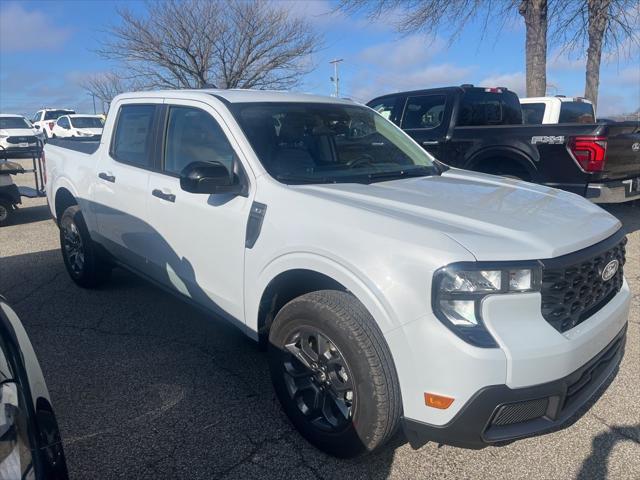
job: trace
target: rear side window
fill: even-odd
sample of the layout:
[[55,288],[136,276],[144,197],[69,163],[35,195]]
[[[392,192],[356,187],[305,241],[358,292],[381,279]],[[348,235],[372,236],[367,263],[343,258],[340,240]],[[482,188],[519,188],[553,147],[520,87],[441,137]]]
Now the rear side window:
[[156,106],[152,105],[123,105],[119,111],[112,146],[111,155],[118,161],[131,164],[142,167],[150,167],[152,161],[150,153],[151,148],[152,128]]
[[463,95],[460,103],[457,120],[457,126],[509,125],[518,124],[522,124],[522,110],[517,95],[508,91],[488,92],[481,89],[468,89]]
[[542,124],[545,111],[545,103],[528,103],[521,105],[523,118],[523,122],[526,124]]
[[436,128],[442,124],[447,96],[443,95],[426,95],[422,96],[409,97],[405,106],[402,124],[402,129],[425,129]]
[[584,102],[561,102],[561,105],[559,119],[559,123],[595,123],[595,117],[592,104]]
[[234,152],[223,131],[213,117],[205,111],[195,108],[174,106],[169,109],[165,147],[164,164],[164,170],[169,173],[178,174],[189,164],[195,162],[216,162],[225,166],[230,173],[233,167]]
[[374,100],[367,105],[374,110],[386,119],[398,124],[400,123],[400,114],[398,106],[399,100],[399,96],[390,96]]

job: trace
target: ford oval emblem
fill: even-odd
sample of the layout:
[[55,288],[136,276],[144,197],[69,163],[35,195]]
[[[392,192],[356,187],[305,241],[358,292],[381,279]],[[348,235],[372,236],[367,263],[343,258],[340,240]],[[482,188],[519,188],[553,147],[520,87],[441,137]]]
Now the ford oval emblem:
[[601,275],[603,281],[605,281],[605,282],[609,280],[615,275],[618,270],[619,266],[619,261],[615,259],[609,262],[604,268]]

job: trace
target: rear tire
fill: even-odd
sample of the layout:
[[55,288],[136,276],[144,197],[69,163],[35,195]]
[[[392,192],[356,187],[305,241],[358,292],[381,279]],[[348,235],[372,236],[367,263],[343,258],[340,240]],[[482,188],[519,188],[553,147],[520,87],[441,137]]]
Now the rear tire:
[[104,283],[111,275],[111,266],[104,258],[100,257],[90,236],[79,206],[75,205],[67,208],[62,215],[60,221],[60,239],[62,255],[67,271],[74,282],[84,288],[94,288]]
[[11,221],[14,214],[14,208],[12,203],[4,199],[0,199],[0,227],[10,224]]
[[344,458],[355,457],[380,448],[396,432],[401,415],[402,405],[398,379],[388,347],[374,319],[360,302],[349,293],[330,290],[323,290],[302,295],[286,304],[278,313],[270,329],[268,353],[271,376],[276,394],[287,416],[305,439],[328,454]]

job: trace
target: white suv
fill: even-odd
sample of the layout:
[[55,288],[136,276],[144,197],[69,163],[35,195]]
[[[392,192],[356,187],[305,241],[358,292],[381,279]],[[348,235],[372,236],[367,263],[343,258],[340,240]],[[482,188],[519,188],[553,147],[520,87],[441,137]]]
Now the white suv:
[[617,218],[575,194],[527,183],[443,166],[395,125],[367,107],[340,99],[283,93],[233,90],[135,92],[115,97],[108,115],[101,143],[75,142],[46,146],[49,205],[59,225],[63,258],[71,279],[84,288],[104,283],[114,266],[125,267],[213,314],[223,317],[266,346],[275,392],[291,421],[309,441],[335,456],[352,456],[381,447],[401,423],[413,447],[429,440],[476,448],[540,432],[561,425],[581,407],[616,370],[623,353],[631,293],[623,275],[626,239]]

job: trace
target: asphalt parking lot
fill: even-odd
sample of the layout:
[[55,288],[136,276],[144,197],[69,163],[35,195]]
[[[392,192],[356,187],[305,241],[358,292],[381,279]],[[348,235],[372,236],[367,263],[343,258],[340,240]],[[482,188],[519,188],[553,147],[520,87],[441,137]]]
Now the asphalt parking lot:
[[616,378],[588,412],[567,429],[503,446],[474,451],[430,444],[414,452],[399,433],[383,452],[353,461],[335,460],[310,447],[292,428],[281,411],[270,384],[265,354],[233,327],[209,317],[126,272],[116,271],[110,284],[96,291],[78,289],[68,278],[59,252],[58,233],[43,199],[26,201],[13,225],[0,229],[0,292],[6,296],[22,320],[39,357],[59,421],[72,479],[95,479],[330,478],[367,479],[462,478],[619,479],[640,479],[640,202],[608,208],[630,231],[625,272],[633,293],[626,355]]

